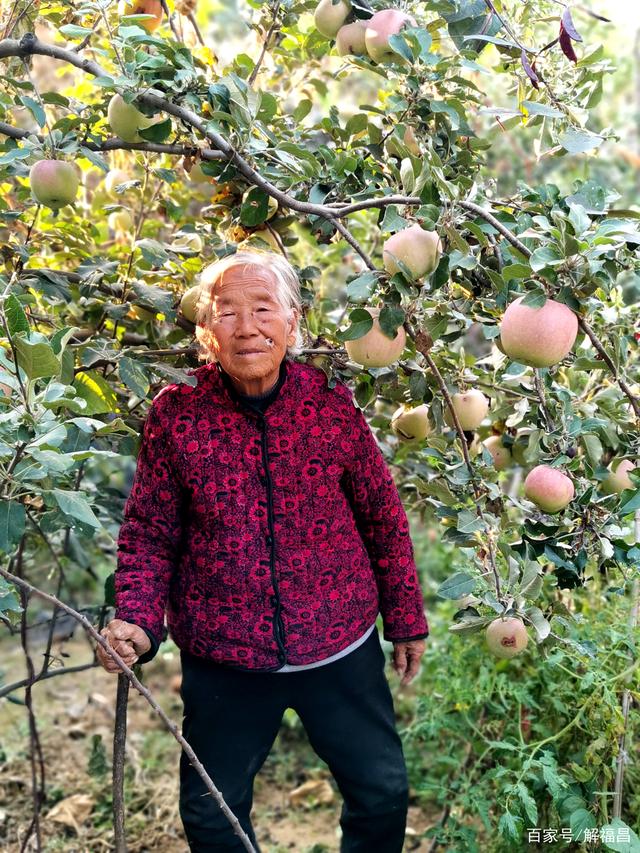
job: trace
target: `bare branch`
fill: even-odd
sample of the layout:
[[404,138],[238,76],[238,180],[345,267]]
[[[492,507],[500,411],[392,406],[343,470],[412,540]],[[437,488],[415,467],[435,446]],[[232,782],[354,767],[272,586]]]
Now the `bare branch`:
[[176,724],[172,722],[162,708],[153,698],[150,692],[140,681],[119,655],[95,629],[83,615],[55,597],[35,587],[23,579],[16,576],[0,567],[0,575],[9,582],[57,607],[62,609],[79,622],[90,635],[116,663],[132,684],[160,717],[167,728],[185,752],[194,768],[230,822],[236,835],[238,835],[246,850],[255,853],[255,849],[236,817],[229,808],[220,791],[209,777],[204,767],[189,744],[180,733]]

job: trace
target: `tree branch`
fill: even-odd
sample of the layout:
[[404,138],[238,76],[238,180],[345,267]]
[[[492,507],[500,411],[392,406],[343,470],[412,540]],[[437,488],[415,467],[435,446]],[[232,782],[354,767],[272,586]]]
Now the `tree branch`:
[[6,580],[20,588],[43,599],[54,606],[62,609],[79,622],[83,627],[114,661],[132,684],[160,717],[167,728],[183,749],[194,768],[230,822],[234,830],[249,853],[256,853],[255,849],[236,817],[228,806],[222,794],[212,781],[190,745],[178,731],[178,726],[172,722],[161,707],[153,698],[150,692],[140,681],[119,655],[95,629],[84,616],[61,601],[0,567],[0,573]]

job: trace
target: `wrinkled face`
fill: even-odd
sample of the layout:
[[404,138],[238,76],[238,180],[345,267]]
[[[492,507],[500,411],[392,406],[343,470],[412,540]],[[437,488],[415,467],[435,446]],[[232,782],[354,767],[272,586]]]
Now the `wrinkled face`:
[[276,283],[269,271],[258,266],[236,266],[227,270],[213,288],[212,318],[210,327],[213,338],[213,350],[222,368],[231,376],[236,386],[242,393],[259,394],[269,390],[278,380],[280,365],[286,353],[287,346],[295,342],[298,314],[296,309],[289,320],[286,311],[276,299]]

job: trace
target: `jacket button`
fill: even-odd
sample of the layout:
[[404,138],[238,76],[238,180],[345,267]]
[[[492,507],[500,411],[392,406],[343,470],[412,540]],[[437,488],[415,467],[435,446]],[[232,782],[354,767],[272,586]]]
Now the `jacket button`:
[[265,540],[267,545],[270,546],[272,545],[273,541],[273,539],[271,535],[267,535]]
[[278,599],[276,595],[272,595],[271,597],[270,595],[270,602],[272,606],[276,606],[278,602]]

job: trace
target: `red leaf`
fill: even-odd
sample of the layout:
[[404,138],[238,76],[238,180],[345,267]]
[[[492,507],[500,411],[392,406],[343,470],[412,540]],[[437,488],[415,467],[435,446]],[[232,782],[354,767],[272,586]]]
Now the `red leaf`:
[[529,61],[524,48],[521,52],[521,62],[524,69],[534,88],[539,89],[539,79],[535,71]]
[[569,35],[561,23],[560,29],[559,42],[562,50],[566,57],[575,63],[577,63],[578,58],[575,52]]
[[582,38],[575,27],[571,15],[570,11],[567,7],[562,15],[561,22],[564,29],[573,41],[582,42]]

